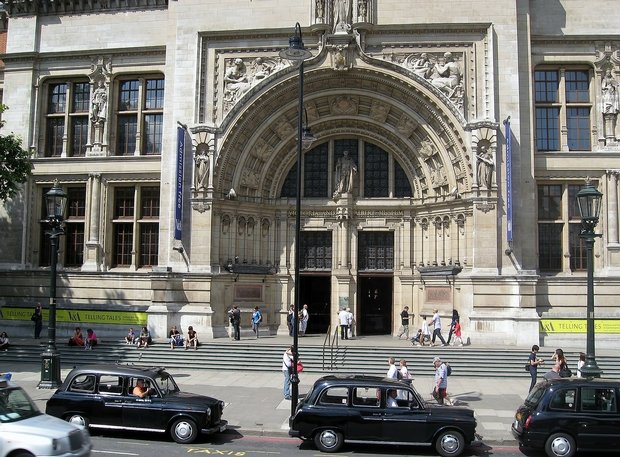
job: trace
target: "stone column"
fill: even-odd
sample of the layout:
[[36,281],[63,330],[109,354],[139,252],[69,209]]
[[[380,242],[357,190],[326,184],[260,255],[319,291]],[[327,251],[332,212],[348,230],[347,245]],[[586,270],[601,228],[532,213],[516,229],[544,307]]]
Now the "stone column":
[[85,255],[84,262],[82,266],[82,271],[101,271],[101,246],[99,242],[99,238],[101,214],[101,175],[96,173],[91,173],[88,180],[89,194],[89,216],[88,220],[89,236],[85,244]]
[[498,235],[497,212],[497,203],[493,200],[479,200],[474,203],[473,224],[472,232],[473,234],[473,254],[472,265],[477,273],[493,275],[498,275],[498,257],[497,252],[499,240]]
[[620,170],[613,169],[605,171],[608,177],[607,214],[607,240],[609,244],[619,244],[618,227],[618,175],[620,174]]

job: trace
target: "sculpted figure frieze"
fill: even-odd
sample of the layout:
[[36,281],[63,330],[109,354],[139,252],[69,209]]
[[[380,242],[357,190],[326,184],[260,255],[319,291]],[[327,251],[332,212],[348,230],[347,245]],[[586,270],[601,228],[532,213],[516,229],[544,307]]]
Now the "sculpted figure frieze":
[[333,99],[331,103],[331,110],[333,114],[351,114],[349,115],[357,114],[358,108],[358,100],[352,97],[346,96],[338,96]]

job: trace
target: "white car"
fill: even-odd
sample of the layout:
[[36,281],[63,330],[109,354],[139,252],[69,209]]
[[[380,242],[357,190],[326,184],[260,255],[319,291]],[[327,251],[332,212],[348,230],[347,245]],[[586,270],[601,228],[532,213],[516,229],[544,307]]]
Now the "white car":
[[40,412],[24,390],[9,381],[10,377],[0,377],[0,457],[10,456],[15,457],[53,456],[58,457],[89,457],[92,447],[90,436],[87,430],[59,419]]

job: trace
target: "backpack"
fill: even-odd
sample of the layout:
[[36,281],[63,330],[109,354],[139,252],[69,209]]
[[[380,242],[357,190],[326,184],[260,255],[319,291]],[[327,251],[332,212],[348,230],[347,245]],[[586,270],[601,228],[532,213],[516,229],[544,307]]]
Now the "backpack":
[[446,367],[446,375],[449,376],[452,374],[452,368],[448,363],[444,363],[444,364]]

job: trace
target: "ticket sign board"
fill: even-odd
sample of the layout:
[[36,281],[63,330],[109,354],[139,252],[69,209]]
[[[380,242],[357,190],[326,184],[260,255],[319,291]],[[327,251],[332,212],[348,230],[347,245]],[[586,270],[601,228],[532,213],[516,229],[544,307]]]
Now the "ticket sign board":
[[[83,323],[107,325],[142,326],[147,325],[147,313],[143,312],[129,311],[106,311],[79,309],[57,309],[56,314],[56,321],[59,322],[80,324]],[[33,313],[33,308],[11,307],[0,307],[0,319],[4,320],[29,321]],[[48,310],[44,308],[42,311],[44,321],[48,321]]]
[[[540,319],[540,332],[549,334],[554,333],[570,333],[583,334],[587,333],[587,323],[586,319]],[[602,334],[620,334],[620,319],[595,319],[595,333]]]

